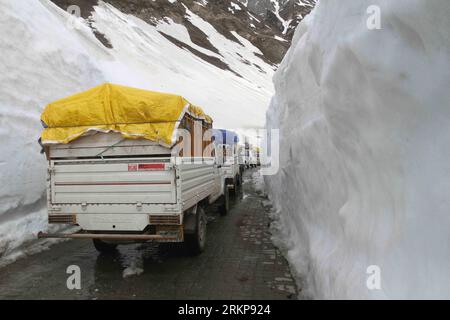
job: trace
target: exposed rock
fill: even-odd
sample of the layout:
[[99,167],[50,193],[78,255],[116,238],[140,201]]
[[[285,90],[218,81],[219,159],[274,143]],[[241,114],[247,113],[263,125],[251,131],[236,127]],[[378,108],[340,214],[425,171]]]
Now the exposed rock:
[[[276,65],[281,61],[289,47],[295,28],[305,15],[309,13],[315,4],[315,0],[216,0],[212,1],[196,0],[179,0],[172,3],[167,0],[104,0],[104,2],[111,4],[122,12],[136,16],[150,24],[155,25],[169,18],[175,22],[184,25],[187,29],[192,42],[214,53],[219,54],[218,50],[213,46],[204,32],[191,23],[187,10],[192,12],[211,24],[219,32],[228,39],[239,43],[239,40],[231,33],[234,31],[257,47],[262,53],[261,58],[272,65]],[[80,6],[82,18],[88,19],[99,0],[50,0],[66,11],[70,5]],[[176,39],[170,40],[186,49],[190,50],[203,59],[217,66],[220,60],[201,53]],[[111,47],[109,41],[100,33],[94,29],[95,36],[107,47]]]

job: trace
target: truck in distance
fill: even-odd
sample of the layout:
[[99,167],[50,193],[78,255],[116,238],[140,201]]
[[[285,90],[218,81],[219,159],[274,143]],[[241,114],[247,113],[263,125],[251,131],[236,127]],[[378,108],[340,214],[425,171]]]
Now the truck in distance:
[[225,179],[225,184],[235,195],[242,182],[242,178],[239,160],[239,137],[235,132],[223,129],[213,129],[213,140],[217,150],[219,164]]

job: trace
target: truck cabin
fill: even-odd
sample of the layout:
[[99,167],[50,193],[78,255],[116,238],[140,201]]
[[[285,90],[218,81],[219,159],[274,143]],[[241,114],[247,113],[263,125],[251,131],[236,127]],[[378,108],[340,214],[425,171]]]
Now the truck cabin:
[[213,129],[213,140],[217,153],[218,162],[222,164],[230,163],[234,163],[235,159],[238,154],[238,147],[239,137],[235,132],[227,130],[221,129]]

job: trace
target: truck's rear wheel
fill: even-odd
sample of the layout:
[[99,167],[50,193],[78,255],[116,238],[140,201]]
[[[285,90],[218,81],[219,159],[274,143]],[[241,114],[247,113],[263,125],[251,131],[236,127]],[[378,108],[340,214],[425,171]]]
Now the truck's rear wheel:
[[219,209],[220,214],[223,216],[227,215],[229,212],[230,207],[229,190],[228,186],[225,185],[224,190],[224,195],[221,196],[221,203]]
[[238,193],[238,175],[236,175],[233,180],[232,190],[231,195],[234,197],[236,197]]
[[205,213],[203,207],[198,207],[196,215],[196,221],[195,232],[192,234],[186,234],[186,239],[185,239],[187,247],[189,251],[192,255],[197,255],[203,252],[205,248],[206,242],[206,228],[207,222]]
[[113,244],[105,242],[99,239],[93,239],[93,242],[95,249],[101,253],[112,253],[116,252],[117,246],[117,244]]
[[238,183],[239,187],[242,187],[243,182],[243,178],[242,174],[239,174],[238,179]]

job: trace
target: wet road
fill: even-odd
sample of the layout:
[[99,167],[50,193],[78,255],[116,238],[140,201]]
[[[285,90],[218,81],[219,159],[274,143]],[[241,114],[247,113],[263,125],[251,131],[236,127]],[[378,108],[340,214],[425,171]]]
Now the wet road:
[[[270,220],[264,205],[266,200],[255,187],[252,176],[257,172],[248,170],[245,175],[242,190],[234,201],[231,212],[225,217],[220,216],[215,207],[208,208],[207,246],[204,253],[195,257],[189,256],[182,246],[161,246],[150,244],[119,246],[118,253],[112,256],[98,254],[89,240],[73,240],[60,243],[41,253],[18,260],[14,263],[0,269],[0,299],[297,299],[297,289],[286,261],[277,248],[271,243],[269,227]],[[70,265],[79,266],[81,273],[81,289],[69,290],[65,284],[70,275],[65,272]]]

